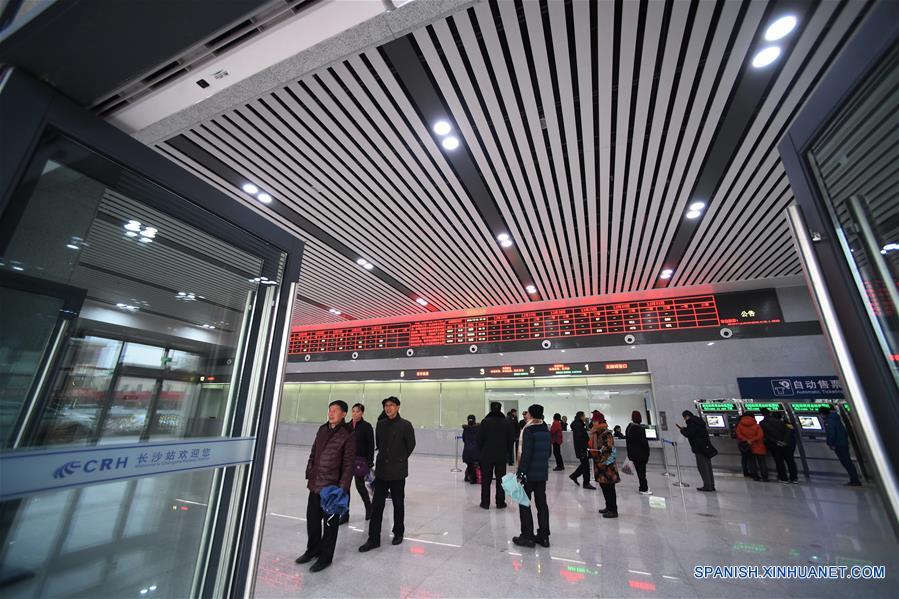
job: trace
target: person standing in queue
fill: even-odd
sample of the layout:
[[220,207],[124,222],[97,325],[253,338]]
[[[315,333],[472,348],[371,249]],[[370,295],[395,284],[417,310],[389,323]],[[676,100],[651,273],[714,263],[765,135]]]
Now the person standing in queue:
[[505,493],[501,483],[502,478],[506,473],[506,450],[513,445],[513,426],[518,422],[503,416],[501,403],[497,402],[490,402],[490,412],[483,418],[477,434],[477,446],[480,452],[481,468],[481,495],[480,508],[489,509],[490,505],[490,492],[492,480],[496,480],[495,502],[498,509],[506,508]]
[[590,483],[591,474],[591,470],[589,462],[588,448],[589,434],[587,430],[585,421],[586,417],[583,411],[578,411],[571,425],[572,436],[575,456],[579,460],[580,464],[576,470],[568,477],[578,486],[578,477],[583,476],[583,488],[593,490],[597,488]]
[[604,416],[601,412],[593,411],[593,426],[591,430],[591,444],[593,448],[594,466],[594,478],[598,482],[606,503],[605,507],[599,511],[603,518],[618,518],[617,503],[617,495],[615,486],[620,480],[616,464],[617,452],[615,446],[615,436],[609,429]]
[[513,436],[512,441],[508,446],[507,465],[514,466],[516,457],[518,453],[518,438],[520,431],[517,416],[517,409],[510,409],[507,415],[509,426]]
[[[373,426],[364,419],[364,404],[357,403],[352,406],[352,419],[350,424],[355,432],[356,440],[356,452],[353,471],[355,486],[357,491],[362,499],[365,509],[365,519],[369,520],[371,516],[371,501],[365,481],[366,477],[374,464],[374,451],[375,447]],[[348,523],[349,519],[349,512],[340,518],[340,524]]]
[[476,418],[473,414],[467,416],[467,424],[463,426],[462,438],[463,442],[463,448],[462,459],[466,466],[464,477],[464,481],[473,484],[479,483],[477,474],[479,458],[479,452],[476,440],[479,427]]
[[392,544],[397,545],[403,542],[404,532],[404,496],[405,480],[408,475],[408,459],[415,447],[415,437],[413,425],[399,415],[400,400],[393,395],[381,401],[387,417],[377,423],[376,432],[376,445],[378,450],[375,469],[374,492],[372,503],[372,517],[369,524],[368,540],[359,548],[359,552],[366,552],[379,547],[382,521],[388,490],[392,498],[394,519]]
[[760,425],[755,419],[753,412],[748,411],[741,416],[735,429],[736,438],[738,442],[738,448],[741,454],[747,456],[748,468],[750,474],[755,481],[768,482],[768,471],[765,458],[767,450],[764,440],[764,433]]
[[567,416],[563,415],[562,417],[561,415],[561,427],[563,432],[568,431],[569,429],[569,425]]
[[551,453],[550,432],[543,420],[543,406],[535,404],[530,406],[525,414],[529,416],[528,421],[521,433],[521,453],[517,469],[517,477],[522,484],[527,497],[532,500],[536,507],[538,520],[538,528],[535,536],[533,517],[530,506],[518,506],[521,526],[521,535],[512,538],[513,544],[525,547],[534,547],[536,543],[544,547],[550,547],[549,513],[546,498],[546,484],[548,477],[548,461]]
[[760,424],[764,434],[765,445],[768,452],[772,455],[775,465],[778,480],[784,484],[789,484],[789,479],[787,475],[786,459],[785,455],[788,441],[789,432],[779,412],[771,412],[763,408],[766,413],[766,417]]
[[563,440],[561,421],[561,416],[559,413],[555,413],[553,417],[553,422],[550,428],[551,441],[553,456],[555,457],[556,465],[553,471],[564,471],[564,465],[561,453],[561,447]]
[[305,552],[294,561],[300,565],[316,559],[309,571],[317,572],[326,568],[331,564],[338,536],[339,518],[329,517],[321,507],[321,491],[327,487],[338,486],[348,495],[353,474],[353,465],[356,452],[356,442],[353,429],[344,421],[348,408],[346,403],[340,400],[329,403],[328,420],[318,430],[307,463],[305,475],[309,492],[306,511],[307,537],[307,547]]
[[627,454],[628,459],[633,463],[639,482],[639,493],[645,495],[651,495],[652,491],[649,489],[646,477],[646,468],[650,454],[649,444],[646,435],[645,428],[642,424],[642,416],[639,410],[632,411],[632,419],[625,431]]
[[862,486],[856,468],[851,459],[849,448],[849,441],[848,432],[838,413],[832,410],[828,404],[819,408],[819,413],[825,417],[826,441],[829,448],[834,451],[842,465],[850,476],[850,480],[847,486]]
[[687,426],[676,424],[681,434],[689,440],[691,449],[695,456],[697,466],[704,485],[697,488],[697,491],[706,492],[715,492],[714,477],[711,460],[717,453],[717,449],[711,444],[706,426],[703,420],[688,410],[681,412]]

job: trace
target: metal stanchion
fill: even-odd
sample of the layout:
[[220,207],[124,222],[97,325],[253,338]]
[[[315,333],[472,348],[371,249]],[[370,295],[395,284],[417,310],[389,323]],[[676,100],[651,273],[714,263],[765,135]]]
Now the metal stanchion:
[[670,477],[676,476],[669,471],[669,467],[667,459],[667,453],[665,450],[665,445],[666,441],[665,439],[661,439],[663,442],[662,451],[663,449],[663,455],[664,471],[661,476]]
[[461,472],[462,470],[458,467],[459,453],[459,442],[462,438],[462,436],[455,436],[455,457],[454,466],[451,470],[451,472]]
[[672,483],[675,486],[683,487],[687,487],[691,486],[688,483],[682,482],[681,471],[679,461],[679,457],[677,449],[677,443],[673,441],[668,441],[674,448],[676,471],[676,476],[680,481]]

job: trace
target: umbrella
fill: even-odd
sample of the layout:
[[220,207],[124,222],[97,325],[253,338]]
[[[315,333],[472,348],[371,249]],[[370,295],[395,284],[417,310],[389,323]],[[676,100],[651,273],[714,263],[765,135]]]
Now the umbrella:
[[522,506],[526,507],[530,507],[530,502],[522,486],[517,480],[516,475],[509,473],[502,477],[501,483],[503,488],[512,500]]
[[349,496],[342,488],[334,485],[330,485],[322,489],[320,494],[321,500],[321,507],[324,512],[329,515],[329,519],[335,515],[340,516],[348,513],[349,509]]

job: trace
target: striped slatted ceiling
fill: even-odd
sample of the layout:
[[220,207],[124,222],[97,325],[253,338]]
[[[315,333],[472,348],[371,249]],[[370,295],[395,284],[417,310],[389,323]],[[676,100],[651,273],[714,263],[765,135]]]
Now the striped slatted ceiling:
[[[486,1],[408,34],[452,124],[475,164],[531,279],[518,277],[454,167],[452,154],[442,149],[384,50],[374,47],[188,128],[180,133],[294,211],[443,311],[526,302],[525,284],[534,283],[540,299],[551,300],[653,289],[663,268],[673,266],[672,287],[790,276],[801,272],[783,214],[792,197],[775,145],[870,3],[825,1],[808,8],[789,53],[776,64],[777,74],[762,96],[710,198],[692,195],[723,119],[735,103],[737,86],[751,75],[748,64],[776,5],[769,2],[571,2]],[[253,199],[162,140],[156,149],[307,240],[300,294],[356,318],[373,318],[425,312],[414,300]],[[677,265],[665,264],[687,207],[699,199],[708,206]],[[328,322],[334,316],[309,303],[296,311],[294,325]]]

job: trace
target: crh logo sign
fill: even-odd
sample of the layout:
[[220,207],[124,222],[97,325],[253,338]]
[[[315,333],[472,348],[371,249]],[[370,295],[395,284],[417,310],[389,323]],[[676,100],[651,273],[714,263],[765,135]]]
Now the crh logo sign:
[[96,459],[87,460],[83,464],[77,460],[67,462],[55,470],[53,474],[54,478],[61,479],[73,475],[78,471],[82,471],[86,473],[92,473],[98,471],[116,470],[127,467],[128,457],[120,457],[116,459],[112,458]]

